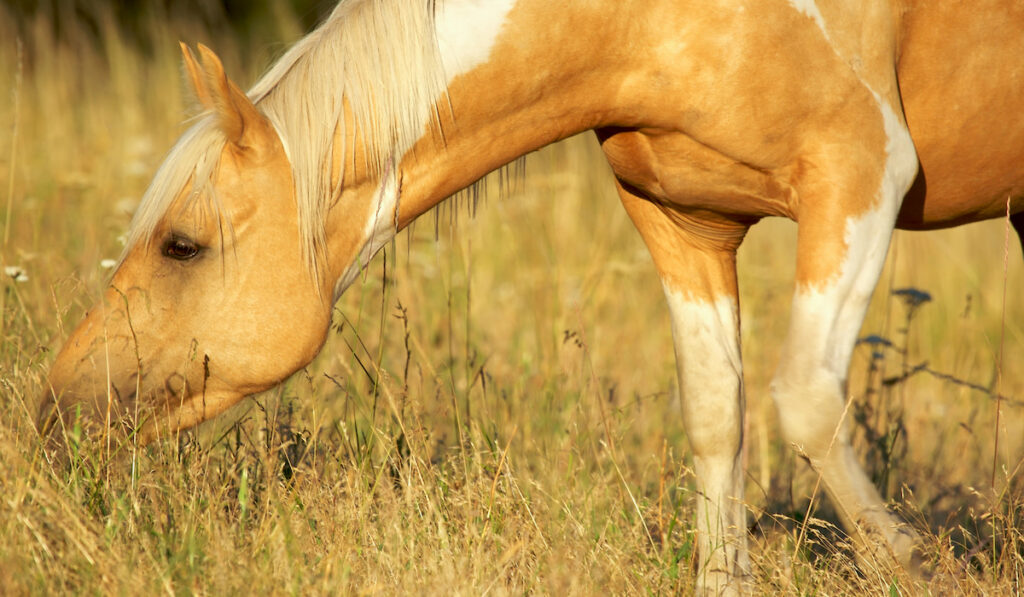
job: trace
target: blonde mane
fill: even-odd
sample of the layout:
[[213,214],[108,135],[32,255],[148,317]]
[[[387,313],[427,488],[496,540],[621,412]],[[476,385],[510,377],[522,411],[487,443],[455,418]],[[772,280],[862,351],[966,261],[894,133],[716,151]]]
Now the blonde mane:
[[[345,139],[343,106],[347,103],[354,119],[355,135],[365,146],[366,164],[372,175],[379,175],[387,163],[397,163],[401,156],[424,132],[446,87],[434,26],[435,0],[342,0],[323,24],[291,47],[250,90],[249,96],[276,128],[292,166],[302,251],[309,268],[317,277],[326,249],[324,222],[328,211],[341,192],[343,179],[331,186],[331,165],[339,148],[343,165],[347,155],[355,155],[351,147],[334,148],[335,131],[341,129]],[[219,211],[219,203],[211,180],[226,140],[208,114],[191,127],[172,148],[146,192],[132,222],[128,246],[148,241],[175,198],[192,182],[191,195],[185,206],[192,209],[198,196]]]

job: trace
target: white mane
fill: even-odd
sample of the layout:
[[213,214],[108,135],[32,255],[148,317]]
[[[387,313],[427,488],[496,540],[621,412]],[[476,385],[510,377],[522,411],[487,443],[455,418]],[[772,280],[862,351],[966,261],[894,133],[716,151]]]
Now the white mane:
[[[330,178],[335,130],[344,128],[343,105],[348,103],[356,128],[355,134],[366,147],[366,167],[376,176],[389,161],[396,161],[424,132],[446,85],[434,27],[435,0],[342,0],[323,24],[294,45],[253,87],[248,95],[275,126],[291,162],[303,254],[311,271],[317,274],[326,250],[324,224],[327,212],[340,193],[343,180],[332,187]],[[211,179],[226,141],[211,116],[205,116],[189,129],[172,148],[146,192],[132,222],[128,246],[150,241],[154,230],[175,198],[192,182],[190,208],[199,196],[216,208],[220,208]],[[343,165],[351,148],[341,147]]]

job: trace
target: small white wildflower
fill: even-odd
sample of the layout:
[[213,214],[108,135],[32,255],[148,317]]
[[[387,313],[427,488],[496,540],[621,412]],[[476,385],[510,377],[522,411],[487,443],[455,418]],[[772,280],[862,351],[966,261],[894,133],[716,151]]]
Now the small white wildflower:
[[129,140],[126,149],[128,154],[135,157],[144,156],[152,153],[154,149],[154,143],[152,138],[147,135],[134,135]]
[[137,159],[131,160],[126,163],[123,170],[126,175],[133,176],[143,176],[149,172],[149,166],[144,161]]
[[125,232],[118,236],[116,240],[123,246],[127,245],[128,237],[128,232]]
[[117,261],[113,259],[104,259],[100,261],[100,267],[103,269],[112,269],[117,263]]
[[129,197],[125,196],[118,200],[115,204],[115,211],[120,214],[128,215],[132,215],[136,210],[139,202],[137,198],[133,197]]
[[19,266],[5,266],[4,271],[5,275],[16,282],[25,282],[29,280],[27,273],[23,267]]

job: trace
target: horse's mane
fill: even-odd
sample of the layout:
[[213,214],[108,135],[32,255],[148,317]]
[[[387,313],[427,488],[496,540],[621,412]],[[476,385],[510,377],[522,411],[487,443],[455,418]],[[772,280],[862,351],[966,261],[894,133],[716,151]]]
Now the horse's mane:
[[[332,189],[330,177],[335,129],[344,127],[343,102],[349,105],[358,137],[366,148],[366,165],[373,176],[381,173],[388,161],[396,161],[422,135],[446,86],[434,28],[435,0],[342,0],[323,24],[292,46],[251,89],[248,95],[275,126],[291,163],[303,253],[312,272],[317,273],[326,249],[324,226],[327,211],[341,192],[342,179]],[[175,199],[191,181],[191,198],[184,205],[191,209],[199,196],[216,210],[220,207],[211,180],[226,141],[210,115],[201,117],[179,140],[169,152],[142,199],[131,226],[128,246],[150,241],[155,228]],[[351,148],[341,147],[343,164]]]

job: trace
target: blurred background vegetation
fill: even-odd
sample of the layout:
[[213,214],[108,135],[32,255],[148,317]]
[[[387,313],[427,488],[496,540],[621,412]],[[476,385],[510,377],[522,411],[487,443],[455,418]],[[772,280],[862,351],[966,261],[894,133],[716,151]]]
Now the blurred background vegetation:
[[296,25],[307,31],[329,13],[335,3],[328,0],[148,0],[139,1],[95,0],[4,0],[8,15],[22,31],[34,21],[43,20],[52,26],[55,37],[89,35],[97,46],[101,44],[111,19],[136,49],[145,52],[153,52],[150,24],[157,22],[172,25],[176,23],[188,23],[190,27],[198,26],[209,31],[229,35],[244,42],[254,39],[272,39],[279,36],[282,20],[290,27]]

